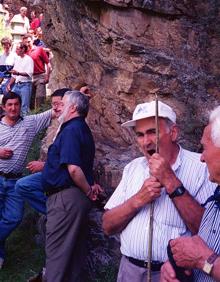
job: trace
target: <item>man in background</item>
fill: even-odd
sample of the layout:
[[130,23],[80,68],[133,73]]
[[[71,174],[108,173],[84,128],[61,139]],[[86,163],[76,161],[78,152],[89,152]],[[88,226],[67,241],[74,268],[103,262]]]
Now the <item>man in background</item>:
[[28,113],[30,109],[30,105],[32,89],[32,79],[34,67],[34,63],[31,57],[27,55],[27,47],[24,43],[20,42],[21,43],[17,43],[16,50],[18,57],[15,62],[13,69],[10,71],[12,75],[9,82],[7,86],[7,91],[12,91],[20,95],[22,101],[22,105],[21,110],[23,116],[24,116]]
[[46,85],[49,81],[50,76],[51,68],[48,55],[47,54],[42,47],[34,46],[33,41],[34,43],[33,36],[29,34],[25,34],[27,35],[24,35],[22,40],[25,45],[27,45],[28,49],[27,54],[33,59],[34,63],[33,82],[32,87],[32,101],[33,105],[32,106],[33,108],[37,108],[41,106],[45,101],[46,97]]
[[5,241],[10,234],[18,225],[22,219],[24,203],[21,197],[15,190],[15,182],[22,176],[22,172],[24,168],[27,155],[33,140],[37,133],[48,126],[52,117],[52,111],[50,110],[40,114],[21,117],[21,98],[17,93],[10,92],[4,96],[2,102],[5,115],[0,119],[0,201],[1,210],[0,208],[0,268],[2,268],[5,258]]

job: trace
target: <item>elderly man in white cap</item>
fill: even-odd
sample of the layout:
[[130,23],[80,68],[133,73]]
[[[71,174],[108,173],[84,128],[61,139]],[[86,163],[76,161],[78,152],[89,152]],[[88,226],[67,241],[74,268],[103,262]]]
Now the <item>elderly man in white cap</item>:
[[120,233],[122,257],[117,282],[138,282],[147,281],[148,238],[149,234],[150,203],[155,200],[154,215],[154,224],[151,268],[152,274],[152,281],[157,282],[160,278],[160,269],[164,261],[167,261],[167,245],[170,239],[197,233],[204,210],[200,205],[212,194],[216,186],[209,181],[207,168],[205,164],[200,162],[200,154],[191,152],[182,148],[177,142],[178,134],[178,129],[176,123],[176,115],[171,107],[161,102],[158,105],[160,134],[159,135],[159,154],[155,152],[156,135],[155,116],[155,101],[137,105],[131,120],[121,125],[124,127],[133,127],[136,135],[137,142],[144,156],[137,158],[132,161],[125,167],[121,181],[112,196],[107,203],[105,207],[106,210],[103,216],[103,226],[104,232],[108,235]]

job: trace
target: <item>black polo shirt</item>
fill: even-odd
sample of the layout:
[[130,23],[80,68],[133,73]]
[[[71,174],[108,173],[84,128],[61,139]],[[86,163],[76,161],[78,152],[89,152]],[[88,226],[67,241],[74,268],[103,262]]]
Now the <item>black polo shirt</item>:
[[68,187],[72,185],[76,186],[69,174],[67,167],[67,165],[75,165],[80,167],[84,173],[87,180],[90,185],[94,184],[93,173],[93,165],[95,153],[95,147],[93,137],[91,131],[85,121],[84,117],[76,117],[66,122],[62,125],[59,133],[56,138],[54,142],[49,148],[48,153],[47,160],[42,173],[42,184],[45,191],[54,188]]

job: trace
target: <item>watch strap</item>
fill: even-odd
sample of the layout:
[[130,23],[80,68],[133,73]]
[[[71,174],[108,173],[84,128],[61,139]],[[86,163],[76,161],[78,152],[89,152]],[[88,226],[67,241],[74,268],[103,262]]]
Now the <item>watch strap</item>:
[[176,197],[180,196],[184,194],[186,190],[184,186],[182,185],[179,186],[170,194],[169,195],[170,198],[172,199]]
[[213,252],[212,255],[209,256],[207,260],[208,263],[213,264],[218,257],[218,254],[217,254]]

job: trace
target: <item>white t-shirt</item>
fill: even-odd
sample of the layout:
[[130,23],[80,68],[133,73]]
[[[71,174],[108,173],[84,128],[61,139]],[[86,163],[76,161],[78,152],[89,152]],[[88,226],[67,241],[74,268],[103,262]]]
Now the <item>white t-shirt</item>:
[[14,65],[16,58],[18,57],[16,53],[12,51],[8,54],[8,55],[4,53],[1,55],[0,56],[0,65]]
[[22,57],[18,56],[18,57],[15,61],[15,63],[13,69],[19,72],[24,72],[28,74],[28,76],[11,75],[16,79],[15,82],[15,83],[22,82],[28,82],[32,81],[33,72],[34,68],[34,64],[33,59],[29,56],[25,54],[24,57]]
[[14,31],[18,31],[25,34],[26,33],[28,32],[30,28],[30,24],[29,20],[25,15],[24,19],[20,14],[16,14],[12,19],[11,22],[15,21],[16,22],[24,22],[24,27],[19,26],[15,27]]

